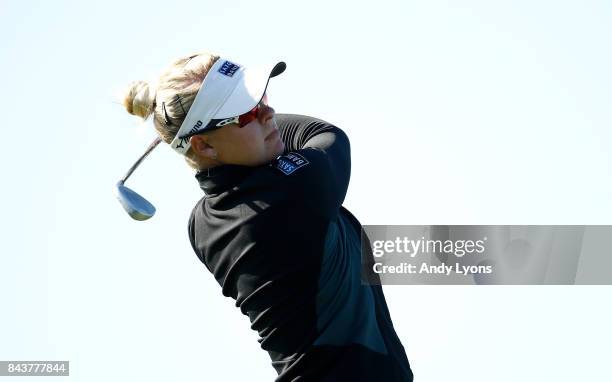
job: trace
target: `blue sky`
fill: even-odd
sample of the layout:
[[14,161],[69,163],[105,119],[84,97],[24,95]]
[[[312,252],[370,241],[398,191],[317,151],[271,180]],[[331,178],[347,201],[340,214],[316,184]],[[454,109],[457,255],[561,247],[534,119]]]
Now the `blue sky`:
[[[202,194],[187,164],[166,146],[156,149],[128,183],[157,206],[157,216],[144,223],[131,221],[114,198],[113,186],[155,136],[151,125],[127,114],[115,96],[133,80],[153,78],[176,57],[206,49],[246,65],[281,59],[289,64],[286,73],[270,82],[269,99],[278,112],[305,114],[328,120],[345,130],[352,141],[352,178],[345,204],[364,224],[611,224],[612,144],[612,54],[610,48],[612,5],[603,1],[312,1],[308,2],[268,1],[85,2],[1,1],[0,14],[3,133],[8,142],[0,154],[4,179],[2,194],[2,255],[0,259],[0,360],[70,359],[72,380],[221,380],[226,369],[236,373],[235,379],[271,380],[275,374],[247,323],[192,252],[186,234],[187,216]],[[471,287],[391,286],[384,288],[393,318],[419,380],[438,381],[469,373],[471,381],[530,379],[576,380],[587,370],[607,381],[612,376],[603,357],[611,351],[610,307],[611,287]]]

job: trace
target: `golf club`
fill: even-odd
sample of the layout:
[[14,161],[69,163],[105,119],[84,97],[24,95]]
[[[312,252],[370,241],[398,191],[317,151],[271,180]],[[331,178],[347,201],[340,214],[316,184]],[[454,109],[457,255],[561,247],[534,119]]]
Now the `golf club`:
[[149,146],[142,156],[134,163],[123,178],[119,180],[116,186],[116,194],[118,199],[126,211],[133,219],[141,221],[151,218],[155,213],[156,209],[151,203],[134,191],[124,185],[128,178],[153,149],[161,142],[161,138],[157,137]]

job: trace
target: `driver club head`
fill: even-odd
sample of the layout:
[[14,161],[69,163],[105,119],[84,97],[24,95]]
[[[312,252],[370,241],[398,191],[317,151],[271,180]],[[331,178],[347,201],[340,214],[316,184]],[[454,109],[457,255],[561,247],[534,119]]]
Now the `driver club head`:
[[116,196],[125,210],[133,219],[141,221],[149,219],[155,214],[156,210],[152,204],[133,190],[123,185],[123,182],[118,182],[116,188]]

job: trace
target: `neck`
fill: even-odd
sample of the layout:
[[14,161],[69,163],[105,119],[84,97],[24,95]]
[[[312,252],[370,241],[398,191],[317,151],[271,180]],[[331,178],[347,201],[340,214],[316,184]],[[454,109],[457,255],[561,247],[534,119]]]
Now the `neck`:
[[187,162],[196,172],[203,171],[217,167],[223,164],[220,161],[195,155],[189,152],[185,155],[185,159]]

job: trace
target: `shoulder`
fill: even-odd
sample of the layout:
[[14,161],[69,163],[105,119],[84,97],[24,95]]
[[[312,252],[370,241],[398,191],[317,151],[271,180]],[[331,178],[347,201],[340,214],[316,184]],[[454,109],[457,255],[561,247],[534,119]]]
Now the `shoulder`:
[[278,113],[274,115],[276,116],[277,122],[290,123],[321,123],[331,125],[333,125],[324,120],[314,117],[300,114],[284,113]]
[[336,129],[339,130],[337,126],[321,119],[309,116],[296,114],[276,114],[276,120],[281,137],[288,147],[289,150],[300,148],[311,138],[323,132]]

